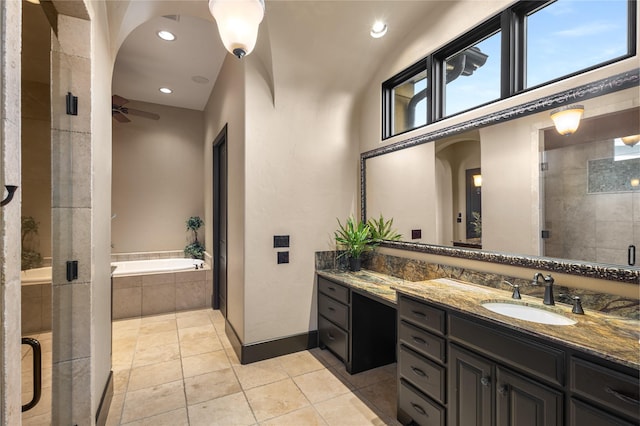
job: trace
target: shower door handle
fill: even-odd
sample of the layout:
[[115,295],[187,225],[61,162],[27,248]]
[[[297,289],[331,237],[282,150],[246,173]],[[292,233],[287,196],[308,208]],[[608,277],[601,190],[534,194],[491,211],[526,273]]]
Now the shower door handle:
[[32,348],[33,352],[33,396],[30,402],[22,406],[22,413],[29,410],[36,406],[40,399],[41,395],[42,376],[41,371],[41,347],[38,340],[31,338],[23,337],[21,343],[28,345]]
[[634,245],[629,245],[628,248],[628,265],[630,266],[634,266],[636,261],[636,246]]

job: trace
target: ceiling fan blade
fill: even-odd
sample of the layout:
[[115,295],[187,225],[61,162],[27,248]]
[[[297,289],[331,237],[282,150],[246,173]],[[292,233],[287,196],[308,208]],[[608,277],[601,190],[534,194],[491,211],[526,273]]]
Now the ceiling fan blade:
[[155,120],[157,120],[161,117],[157,114],[130,108],[127,108],[127,113],[133,115],[142,117]]
[[122,97],[118,95],[112,95],[112,105],[121,106],[129,102],[129,100]]
[[125,115],[118,111],[112,111],[112,117],[117,121],[123,123],[127,123],[131,121],[131,120],[126,117]]

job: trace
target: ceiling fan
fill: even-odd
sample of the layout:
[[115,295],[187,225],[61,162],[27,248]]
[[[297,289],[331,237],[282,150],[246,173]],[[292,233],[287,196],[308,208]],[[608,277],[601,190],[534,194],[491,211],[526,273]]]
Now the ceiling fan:
[[127,123],[131,121],[126,115],[132,115],[155,120],[157,120],[161,117],[157,114],[149,112],[126,107],[123,105],[128,104],[129,100],[117,95],[112,95],[112,117],[117,121],[123,123]]

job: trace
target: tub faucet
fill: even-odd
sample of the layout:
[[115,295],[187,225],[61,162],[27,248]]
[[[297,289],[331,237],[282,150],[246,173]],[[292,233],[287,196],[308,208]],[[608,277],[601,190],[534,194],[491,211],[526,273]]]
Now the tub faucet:
[[543,277],[543,281],[545,288],[543,303],[546,305],[555,305],[553,293],[553,286],[554,280],[549,273],[544,278],[542,273],[535,273],[533,278],[532,285],[540,285],[539,278]]

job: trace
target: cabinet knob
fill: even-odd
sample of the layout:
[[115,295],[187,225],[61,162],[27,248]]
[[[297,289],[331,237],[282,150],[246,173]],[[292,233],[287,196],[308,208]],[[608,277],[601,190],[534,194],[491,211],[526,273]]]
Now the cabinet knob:
[[491,381],[490,377],[486,377],[486,376],[480,379],[481,384],[486,387],[490,386],[491,385]]
[[506,384],[498,387],[498,393],[502,396],[506,396],[508,393],[508,385]]

